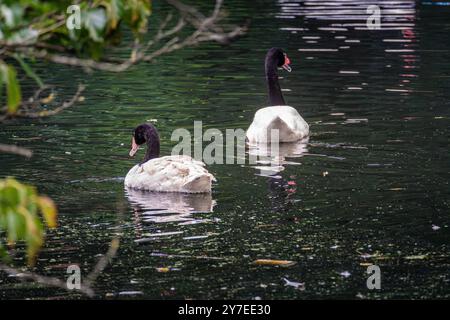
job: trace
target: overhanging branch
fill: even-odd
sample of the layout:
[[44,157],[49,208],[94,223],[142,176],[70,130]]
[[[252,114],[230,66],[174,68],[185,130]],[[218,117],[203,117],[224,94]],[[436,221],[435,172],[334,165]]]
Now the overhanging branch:
[[[48,44],[41,39],[37,43],[9,44],[1,42],[0,57],[13,57],[18,54],[31,59],[45,60],[53,63],[82,68],[86,70],[97,70],[111,72],[123,72],[141,62],[150,62],[161,56],[186,47],[198,45],[203,42],[212,41],[222,44],[226,44],[247,32],[247,26],[236,26],[226,27],[219,24],[225,15],[223,8],[223,0],[216,0],[214,8],[209,16],[205,16],[194,7],[183,3],[177,0],[165,0],[178,14],[178,20],[173,26],[169,27],[170,23],[175,15],[171,12],[162,20],[156,33],[147,43],[143,44],[135,41],[127,59],[121,59],[116,57],[106,56],[99,61],[75,56],[69,48]],[[80,85],[77,92],[70,101],[50,110],[38,110],[38,106],[29,109],[29,103],[23,102],[16,113],[10,114],[5,112],[6,108],[0,108],[0,121],[16,117],[29,118],[39,118],[54,115],[71,106],[77,101],[84,87]],[[192,28],[191,32],[181,37],[181,32],[186,28]]]
[[[247,26],[233,26],[230,31],[225,31],[223,27],[217,24],[221,19],[224,14],[222,8],[223,0],[217,0],[213,11],[210,16],[206,17],[195,8],[175,0],[167,0],[165,1],[178,11],[179,19],[176,25],[168,29],[166,28],[173,16],[171,12],[161,23],[157,33],[145,46],[135,46],[127,59],[112,62],[113,59],[106,57],[100,61],[96,61],[92,59],[83,59],[72,55],[59,53],[54,53],[48,50],[41,44],[38,46],[15,46],[13,52],[8,52],[11,54],[19,52],[28,57],[42,59],[55,63],[84,68],[112,72],[121,72],[125,71],[134,65],[142,61],[149,62],[162,55],[168,53],[181,49],[187,46],[192,46],[207,41],[214,41],[223,44],[229,43],[232,40],[244,34],[247,30]],[[148,52],[154,45],[180,32],[180,31],[188,25],[192,26],[195,30],[183,39],[175,37],[167,41],[158,49],[152,52]]]

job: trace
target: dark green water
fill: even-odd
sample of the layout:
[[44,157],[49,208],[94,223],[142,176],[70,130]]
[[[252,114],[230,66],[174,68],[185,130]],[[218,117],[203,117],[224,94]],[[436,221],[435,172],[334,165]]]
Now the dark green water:
[[[64,279],[68,264],[79,264],[85,276],[116,234],[122,235],[119,253],[94,286],[99,297],[124,298],[127,291],[138,291],[133,298],[167,299],[172,298],[214,299],[409,298],[450,298],[449,170],[450,102],[450,6],[415,5],[411,0],[396,4],[380,1],[384,12],[381,30],[365,30],[365,6],[357,2],[325,2],[227,1],[232,20],[239,22],[251,16],[252,22],[249,34],[227,47],[209,44],[173,53],[149,65],[141,65],[123,74],[96,73],[88,75],[79,70],[50,65],[41,66],[40,73],[49,83],[58,85],[58,99],[69,97],[77,81],[86,83],[85,102],[49,119],[33,121],[14,121],[1,125],[0,141],[33,149],[35,155],[29,160],[1,153],[1,176],[9,175],[38,186],[40,191],[51,196],[60,207],[60,227],[49,233],[35,271]],[[178,127],[192,129],[194,120],[202,120],[204,128],[247,128],[256,110],[266,104],[263,62],[265,52],[272,46],[284,47],[292,61],[293,73],[283,73],[281,83],[288,104],[296,107],[310,125],[312,133],[304,154],[286,158],[285,169],[272,178],[262,175],[259,169],[249,165],[211,165],[207,167],[218,179],[211,197],[125,194],[122,179],[135,162],[127,157],[132,129],[139,124],[154,118],[162,139],[162,154],[168,155],[175,143],[170,141],[171,132]],[[0,298],[78,298],[78,294],[19,281],[0,272]],[[368,290],[366,268],[371,262],[381,267],[381,290]],[[261,266],[251,263],[257,259],[280,259],[296,261],[292,267]],[[283,278],[304,283],[304,291],[285,285]],[[191,206],[199,212],[187,212],[179,206]],[[172,235],[153,237],[148,234],[176,232]],[[160,267],[173,268],[168,273],[157,272]],[[15,263],[22,266],[25,260],[17,258]],[[124,207],[122,217],[116,215]]]

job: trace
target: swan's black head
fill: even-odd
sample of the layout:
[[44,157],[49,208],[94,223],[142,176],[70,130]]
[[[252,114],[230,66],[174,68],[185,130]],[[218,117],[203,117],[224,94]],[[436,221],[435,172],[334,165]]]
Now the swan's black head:
[[132,158],[135,154],[139,148],[139,146],[145,143],[150,144],[150,142],[158,143],[158,153],[159,151],[159,136],[156,128],[151,124],[142,124],[135,128],[132,134],[133,135],[132,140],[132,145],[129,154]]
[[267,67],[274,64],[278,67],[281,67],[287,71],[290,72],[292,71],[290,64],[291,62],[287,55],[282,49],[273,47],[275,48],[270,48],[266,56],[266,67]]

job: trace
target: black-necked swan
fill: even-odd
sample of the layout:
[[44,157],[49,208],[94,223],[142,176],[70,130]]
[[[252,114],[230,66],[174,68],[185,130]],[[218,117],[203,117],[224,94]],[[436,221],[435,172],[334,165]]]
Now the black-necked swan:
[[159,135],[156,128],[151,124],[143,124],[134,129],[131,149],[129,154],[132,158],[139,148],[140,145],[147,144],[147,150],[143,162],[134,166],[126,175],[124,183],[126,187],[142,190],[162,192],[204,193],[211,193],[212,181],[215,181],[215,177],[204,168],[205,164],[186,155],[178,155],[159,157],[160,149],[160,142]]
[[271,133],[272,129],[278,129],[279,138],[278,142],[294,142],[306,138],[309,134],[309,126],[295,108],[286,105],[278,80],[277,68],[280,67],[291,73],[290,61],[287,55],[282,49],[276,48],[271,48],[268,52],[265,59],[265,70],[269,96],[270,106],[258,110],[255,114],[253,122],[248,129],[246,134],[249,144],[255,144],[271,142]]

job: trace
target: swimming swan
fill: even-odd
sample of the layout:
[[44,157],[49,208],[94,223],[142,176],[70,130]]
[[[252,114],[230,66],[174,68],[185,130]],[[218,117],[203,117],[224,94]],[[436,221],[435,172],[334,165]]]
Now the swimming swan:
[[273,141],[272,129],[277,129],[279,135],[278,142],[294,142],[308,137],[309,133],[309,126],[295,108],[286,105],[281,90],[278,79],[277,68],[280,67],[291,73],[290,61],[286,53],[282,50],[278,48],[271,48],[268,52],[265,59],[265,68],[270,104],[271,106],[260,109],[256,112],[252,123],[246,133],[247,139],[249,144],[267,143]]
[[132,139],[132,146],[129,154],[132,158],[139,148],[140,145],[147,144],[147,151],[142,163],[134,166],[126,175],[124,183],[126,187],[135,189],[162,192],[204,193],[211,193],[212,181],[216,181],[213,175],[206,170],[203,162],[195,160],[189,156],[183,155],[179,155],[159,157],[160,149],[160,141],[158,133],[155,127],[150,124],[141,124],[134,131]]

